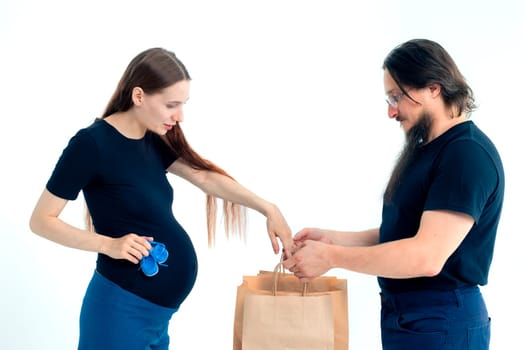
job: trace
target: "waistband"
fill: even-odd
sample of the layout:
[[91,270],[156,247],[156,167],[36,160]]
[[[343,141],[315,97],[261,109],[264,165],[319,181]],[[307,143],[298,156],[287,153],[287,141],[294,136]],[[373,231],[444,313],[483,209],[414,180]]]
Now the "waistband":
[[108,304],[132,305],[134,308],[144,310],[145,313],[149,313],[157,315],[159,317],[171,317],[173,313],[177,312],[179,308],[170,308],[156,304],[139,296],[132,292],[126,290],[114,282],[110,280],[99,272],[95,270],[92,278],[89,284],[85,295],[85,299],[90,300],[98,300]]
[[415,307],[447,305],[455,305],[459,306],[463,305],[466,298],[473,298],[481,297],[481,293],[478,286],[469,286],[451,290],[446,290],[442,291],[438,290],[423,290],[398,293],[390,293],[383,290],[380,294],[382,304],[396,308],[403,309]]

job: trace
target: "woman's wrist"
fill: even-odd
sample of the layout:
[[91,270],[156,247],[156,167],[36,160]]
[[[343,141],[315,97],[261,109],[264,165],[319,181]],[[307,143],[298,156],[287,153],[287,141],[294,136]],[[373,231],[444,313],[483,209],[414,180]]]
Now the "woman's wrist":
[[276,215],[276,214],[280,214],[280,212],[278,208],[275,204],[265,201],[264,200],[264,205],[262,205],[259,211],[259,212],[267,218],[269,218]]

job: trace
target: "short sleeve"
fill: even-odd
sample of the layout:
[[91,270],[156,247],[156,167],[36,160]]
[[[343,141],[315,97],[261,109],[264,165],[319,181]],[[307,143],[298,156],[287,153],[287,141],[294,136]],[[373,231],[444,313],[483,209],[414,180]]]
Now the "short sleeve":
[[78,196],[79,192],[92,181],[95,175],[97,166],[97,160],[99,159],[97,146],[94,140],[86,130],[80,130],[76,135],[72,137],[60,157],[46,186],[49,191],[58,197],[69,200],[75,200]]
[[435,168],[436,172],[431,184],[424,210],[449,210],[469,214],[477,222],[489,198],[496,188],[498,181],[498,173],[495,165],[487,151],[479,144],[471,140],[460,140],[447,145],[437,163]]

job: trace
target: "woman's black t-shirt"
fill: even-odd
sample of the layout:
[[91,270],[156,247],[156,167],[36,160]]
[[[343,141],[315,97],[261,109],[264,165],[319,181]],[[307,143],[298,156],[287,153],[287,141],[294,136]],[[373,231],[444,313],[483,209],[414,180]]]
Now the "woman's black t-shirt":
[[72,138],[59,159],[46,187],[53,194],[66,200],[75,200],[82,190],[97,233],[116,238],[131,233],[154,237],[154,240],[165,244],[169,252],[169,258],[155,276],[147,277],[140,271],[139,266],[126,260],[113,259],[103,254],[98,254],[97,271],[123,288],[141,297],[159,305],[172,308],[178,307],[188,295],[193,287],[197,274],[197,257],[191,240],[185,231],[175,218],[172,211],[173,190],[166,176],[166,170],[177,158],[159,136],[148,131],[142,139],[128,139],[103,120],[97,120],[90,126],[81,130]]

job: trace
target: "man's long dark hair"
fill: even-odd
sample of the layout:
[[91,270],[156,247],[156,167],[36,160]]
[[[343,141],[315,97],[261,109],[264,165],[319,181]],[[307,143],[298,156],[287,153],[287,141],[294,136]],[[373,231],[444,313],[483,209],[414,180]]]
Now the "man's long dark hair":
[[[413,39],[402,44],[393,49],[384,60],[383,69],[387,70],[400,89],[408,98],[413,100],[407,90],[424,88],[437,84],[441,86],[441,95],[445,105],[453,111],[452,117],[458,117],[462,115],[469,117],[476,107],[473,93],[457,66],[449,54],[439,43],[426,39]],[[395,166],[384,194],[384,199],[386,203],[390,202],[395,191],[401,180],[404,171],[412,160],[412,152],[417,145],[413,143],[427,142],[425,135],[416,135],[425,132],[421,127],[430,127],[431,120],[426,120],[415,130],[407,133],[407,142]]]

